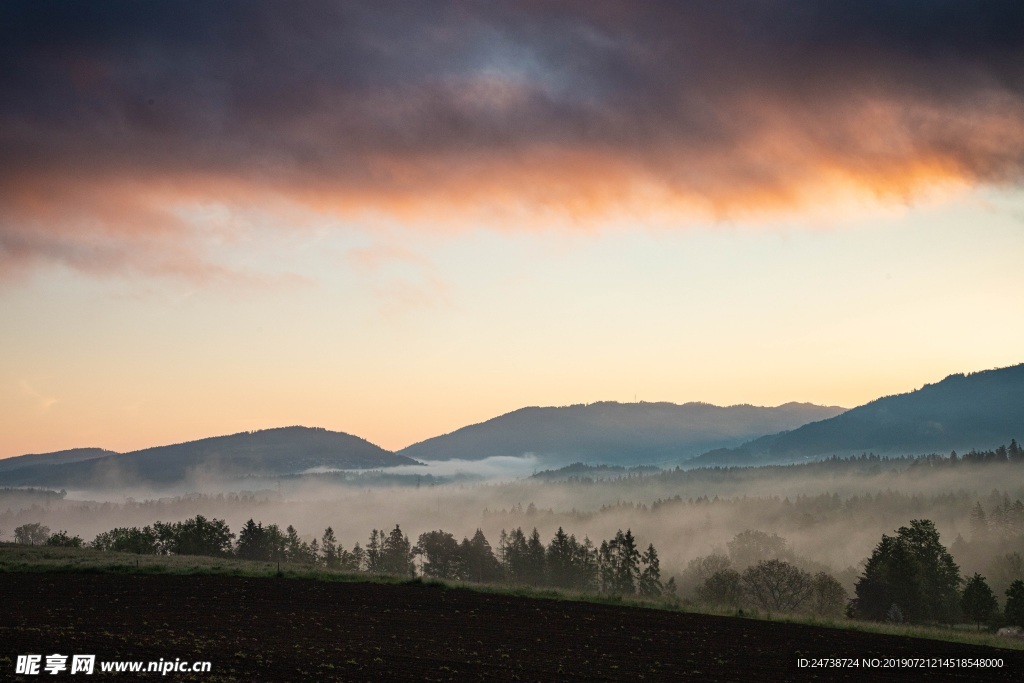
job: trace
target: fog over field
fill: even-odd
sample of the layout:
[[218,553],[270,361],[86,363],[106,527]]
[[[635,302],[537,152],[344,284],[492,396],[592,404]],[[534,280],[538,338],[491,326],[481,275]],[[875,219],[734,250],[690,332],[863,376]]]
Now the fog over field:
[[[607,471],[561,480],[529,477],[537,462],[529,458],[495,458],[469,463],[455,461],[402,468],[399,484],[381,484],[372,473],[327,473],[288,478],[230,492],[207,490],[177,495],[144,491],[68,491],[66,497],[12,489],[0,493],[0,530],[8,541],[15,526],[35,521],[90,541],[99,533],[117,527],[184,520],[197,514],[225,520],[235,534],[250,517],[264,524],[293,525],[305,540],[313,541],[330,525],[344,548],[366,544],[370,529],[391,529],[397,523],[413,542],[424,532],[442,529],[462,539],[481,529],[495,549],[502,529],[537,529],[546,545],[558,528],[599,544],[620,529],[632,529],[641,548],[652,542],[660,554],[663,577],[676,576],[684,591],[688,588],[686,568],[692,559],[714,553],[728,555],[728,542],[745,529],[777,534],[787,541],[788,558],[809,570],[829,570],[850,592],[863,562],[882,537],[914,519],[931,519],[964,571],[990,571],[995,556],[956,556],[956,538],[971,539],[971,509],[978,502],[988,511],[1008,500],[1024,499],[1024,483],[1017,463],[950,466],[948,458],[923,461],[862,459],[775,467],[663,471]],[[462,475],[487,478],[443,483],[443,477]]]
[[[75,652],[113,661],[210,659],[214,680],[679,680],[792,680],[795,669],[765,666],[767,650],[787,667],[805,658],[897,657],[930,638],[977,639],[979,659],[1024,642],[1024,2],[562,0],[213,2],[1,2],[0,13],[0,578],[22,594],[0,593],[0,680]],[[892,637],[859,652],[850,630],[877,629]],[[345,593],[370,597],[334,610]]]

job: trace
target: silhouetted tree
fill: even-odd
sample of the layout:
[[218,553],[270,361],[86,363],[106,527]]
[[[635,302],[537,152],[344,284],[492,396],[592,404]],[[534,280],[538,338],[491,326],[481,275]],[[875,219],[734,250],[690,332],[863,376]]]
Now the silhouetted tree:
[[377,529],[372,529],[366,551],[366,571],[374,574],[383,573],[382,535]]
[[525,584],[533,586],[541,586],[545,584],[545,572],[546,568],[545,557],[545,549],[540,537],[538,530],[534,527],[528,540],[527,541],[526,552],[525,575],[523,577]]
[[328,525],[323,534],[321,540],[321,551],[323,555],[325,566],[330,569],[335,569],[340,565],[337,540],[332,528]]
[[660,597],[663,589],[660,579],[660,562],[656,551],[652,543],[641,557],[644,567],[640,574],[638,586],[640,595],[647,597]]
[[265,560],[269,558],[269,552],[266,534],[261,523],[256,523],[251,517],[239,531],[236,553],[239,558],[251,560]]
[[615,550],[613,545],[614,541],[603,540],[598,549],[598,555],[597,560],[599,579],[599,588],[601,592],[608,593],[614,592],[616,584],[615,579]]
[[573,546],[576,539],[566,534],[560,525],[548,546],[546,563],[548,568],[548,580],[550,585],[561,588],[572,588],[576,582],[576,569],[574,565],[575,555]]
[[265,527],[266,537],[266,543],[268,551],[268,560],[273,561],[282,561],[286,559],[287,555],[287,537],[281,531],[277,524],[271,524]]
[[722,606],[732,608],[736,608],[741,605],[743,597],[742,579],[739,573],[729,567],[714,572],[703,581],[697,589],[698,601],[710,606]]
[[743,572],[742,579],[745,592],[756,605],[768,611],[796,611],[811,599],[813,588],[813,580],[810,574],[782,560],[773,559],[762,561],[753,567],[749,567]]
[[967,582],[963,592],[961,603],[964,612],[969,618],[977,623],[979,632],[982,623],[991,620],[998,610],[998,603],[991,589],[984,578],[976,572]]
[[574,563],[576,580],[574,586],[578,590],[585,592],[598,591],[598,576],[599,572],[598,561],[598,552],[589,537],[585,537],[583,542],[576,545],[574,549]]
[[893,604],[897,604],[905,619],[911,622],[936,621],[951,623],[957,618],[959,611],[959,569],[939,540],[939,534],[930,520],[913,520],[909,527],[900,527],[895,537],[884,536],[866,563],[865,570],[855,587],[857,597],[853,601],[853,611],[858,617],[883,621],[887,612]]
[[463,577],[468,580],[480,583],[495,583],[501,580],[501,567],[481,529],[477,528],[471,540],[464,538],[460,546],[460,551]]
[[462,578],[462,567],[459,544],[451,533],[439,530],[421,533],[413,553],[423,556],[422,572],[424,576],[442,579],[455,579]]
[[395,527],[383,540],[380,552],[381,569],[382,573],[397,576],[414,576],[415,569],[411,544],[407,536],[402,533],[397,523]]
[[156,522],[153,527],[158,539],[158,547],[161,554],[186,555],[225,556],[232,553],[234,535],[223,520],[213,519],[209,520],[200,514],[195,517],[181,522],[170,523]]
[[69,536],[66,530],[62,530],[49,536],[46,541],[46,545],[50,546],[65,547],[70,547],[81,548],[84,543],[82,538],[77,535],[73,536]]
[[496,556],[505,573],[506,578],[508,579],[506,551],[509,540],[509,535],[503,527],[500,532],[498,544],[496,552]]
[[141,529],[134,527],[119,527],[106,532],[99,533],[90,545],[94,548],[104,551],[126,552],[140,554],[156,554],[160,551],[157,534],[153,528],[147,525]]
[[612,540],[602,542],[599,557],[599,564],[601,576],[601,590],[607,593],[619,595],[632,595],[636,593],[636,589],[640,574],[640,553],[636,546],[635,538],[629,529],[624,534],[620,528]]
[[309,562],[309,546],[301,540],[295,528],[291,524],[286,528],[285,543],[285,559],[290,562],[305,563]]
[[505,542],[502,552],[505,574],[506,578],[513,584],[528,584],[531,573],[529,563],[530,562],[527,539],[520,526],[504,536]]
[[716,553],[695,558],[689,561],[687,567],[683,570],[681,580],[684,590],[698,592],[708,579],[717,572],[733,568],[731,560],[727,556]]
[[50,529],[40,523],[29,523],[16,527],[14,532],[16,543],[27,545],[41,545],[45,543],[50,534]]
[[361,571],[364,569],[366,560],[365,552],[358,542],[354,546],[351,555],[351,564],[350,569],[354,571]]
[[817,616],[831,618],[841,616],[847,603],[847,592],[839,581],[832,576],[825,572],[818,572],[813,576],[811,598],[809,607],[811,612]]
[[1012,582],[1012,583],[1005,593],[1007,598],[1004,610],[1004,614],[1006,621],[1010,624],[1024,627],[1024,581],[1019,579]]

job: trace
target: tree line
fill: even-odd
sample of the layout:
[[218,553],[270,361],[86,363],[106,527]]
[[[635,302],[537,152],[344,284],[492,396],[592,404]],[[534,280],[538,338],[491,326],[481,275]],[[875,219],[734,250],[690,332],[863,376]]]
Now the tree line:
[[864,572],[856,586],[857,596],[851,602],[850,611],[855,616],[879,621],[952,624],[967,619],[978,624],[999,624],[1024,625],[1024,581],[1016,579],[1005,592],[1006,600],[1004,610],[1000,613],[997,599],[984,576],[977,573],[965,579],[950,554],[942,544],[934,524],[928,520],[912,520],[909,526],[898,528],[895,536],[884,535],[867,561]]
[[140,554],[230,556],[251,560],[295,563],[343,571],[385,575],[434,578],[482,583],[555,588],[613,595],[636,595],[652,598],[675,594],[675,579],[662,583],[659,556],[653,542],[643,549],[629,528],[596,545],[587,537],[581,541],[560,527],[546,545],[535,527],[529,534],[520,527],[502,532],[494,549],[480,528],[471,537],[458,540],[452,533],[441,530],[425,532],[413,543],[397,524],[390,532],[373,528],[365,545],[356,542],[349,550],[337,538],[331,526],[326,528],[320,538],[306,542],[291,524],[283,530],[276,524],[265,525],[250,518],[235,537],[224,521],[197,516],[182,522],[168,523],[160,522],[142,527],[120,527],[98,534],[89,546],[102,551],[116,551]]
[[727,553],[717,552],[691,560],[682,575],[683,590],[698,603],[708,607],[739,611],[757,609],[767,612],[806,613],[821,617],[841,617],[847,602],[847,591],[835,577],[823,570],[809,571],[802,566],[810,563],[797,557],[785,539],[774,533],[748,529],[738,534],[726,544]]
[[[236,537],[224,521],[197,516],[184,521],[114,529],[98,534],[90,546],[98,550],[161,555],[235,556],[243,559],[286,562],[373,574],[553,588],[614,595],[638,595],[651,598],[676,596],[675,578],[662,583],[658,554],[652,543],[642,552],[630,529],[596,545],[586,537],[581,541],[560,527],[546,545],[535,528],[528,534],[520,527],[502,531],[495,551],[481,530],[458,542],[453,534],[442,530],[424,532],[414,544],[397,523],[390,533],[373,528],[365,547],[357,543],[347,550],[328,526],[321,537],[306,543],[291,525],[284,530],[249,519]],[[770,612],[804,612],[824,617],[840,616],[894,623],[955,623],[968,619],[981,625],[1024,624],[1024,580],[1016,579],[1008,587],[1003,611],[985,577],[977,573],[965,580],[931,520],[913,520],[893,535],[883,534],[855,584],[855,596],[850,600],[840,582],[823,570],[813,574],[802,567],[782,536],[746,529],[728,542],[728,555],[714,554],[692,560],[684,573],[694,585],[697,602],[732,609],[755,608]],[[33,523],[19,526],[14,533],[18,543],[82,547],[83,539]]]
[[1019,498],[1012,502],[1006,493],[1001,497],[987,513],[980,501],[976,502],[970,513],[970,524],[972,536],[972,541],[982,542],[992,540],[1005,542],[1024,535],[1024,503]]
[[1015,579],[1005,591],[1005,607],[1000,612],[998,601],[986,578],[978,573],[966,579],[943,544],[933,522],[929,520],[912,520],[908,526],[900,527],[893,536],[885,534],[865,563],[864,571],[855,582],[855,596],[847,601],[846,589],[826,572],[811,573],[797,566],[798,561],[781,536],[747,529],[728,543],[728,555],[714,554],[693,559],[684,573],[698,601],[708,606],[733,609],[754,607],[770,612],[806,612],[821,616],[837,617],[843,614],[852,618],[893,623],[926,623],[953,624],[967,620],[982,625],[1024,625],[1024,580]]

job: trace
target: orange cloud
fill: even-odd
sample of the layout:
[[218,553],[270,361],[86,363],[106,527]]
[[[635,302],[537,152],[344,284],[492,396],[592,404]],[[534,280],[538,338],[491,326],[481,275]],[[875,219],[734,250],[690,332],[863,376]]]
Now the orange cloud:
[[[4,5],[9,19],[0,25],[0,116],[0,274],[52,262],[93,273],[133,271],[193,279],[236,277],[218,253],[255,229],[250,214],[260,212],[284,230],[300,229],[322,213],[374,229],[399,224],[411,229],[595,230],[612,225],[679,227],[695,221],[790,217],[906,202],[977,184],[1019,184],[1024,176],[1024,10],[1011,4],[944,3],[925,14],[889,0],[868,0],[853,7],[809,6],[802,2],[720,4],[646,3],[640,8],[608,2],[447,4],[390,11],[386,4],[302,2],[259,9],[228,1],[184,16],[171,4],[151,3],[48,9],[18,0]],[[228,212],[222,219],[196,218],[196,208],[215,205]]]

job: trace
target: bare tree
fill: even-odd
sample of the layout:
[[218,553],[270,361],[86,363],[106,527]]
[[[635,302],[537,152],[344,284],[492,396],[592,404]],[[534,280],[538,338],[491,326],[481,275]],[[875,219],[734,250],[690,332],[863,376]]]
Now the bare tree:
[[812,592],[813,580],[810,574],[784,561],[773,559],[762,561],[744,571],[742,577],[743,585],[752,602],[767,611],[797,611],[811,598]]

